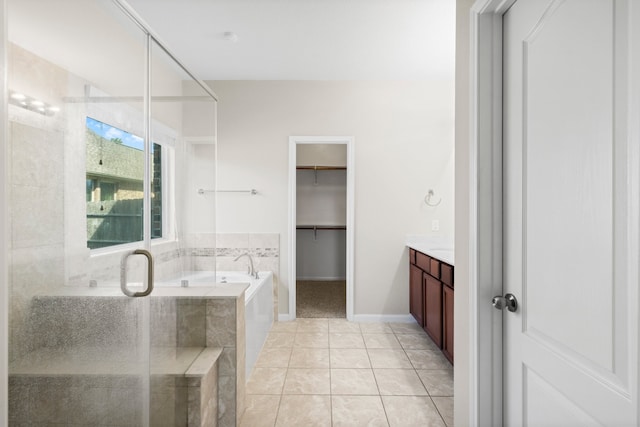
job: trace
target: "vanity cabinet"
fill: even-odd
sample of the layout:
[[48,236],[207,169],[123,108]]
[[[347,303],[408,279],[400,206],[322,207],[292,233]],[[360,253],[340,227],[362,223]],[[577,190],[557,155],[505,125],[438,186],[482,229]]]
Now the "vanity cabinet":
[[442,347],[442,312],[442,283],[438,280],[428,274],[424,273],[424,314],[425,320],[424,325],[424,329],[438,347]]
[[443,311],[442,317],[443,321],[443,331],[442,350],[444,354],[451,363],[453,363],[453,348],[454,344],[453,340],[454,322],[453,323],[454,316],[453,312],[454,300],[454,293],[453,288],[443,284],[442,289],[443,290],[442,295],[443,299],[442,303]]
[[414,249],[410,249],[410,312],[419,324],[453,365],[453,320],[454,298],[454,267],[449,264]]
[[423,271],[415,265],[410,265],[410,311],[419,325],[424,327],[423,310]]

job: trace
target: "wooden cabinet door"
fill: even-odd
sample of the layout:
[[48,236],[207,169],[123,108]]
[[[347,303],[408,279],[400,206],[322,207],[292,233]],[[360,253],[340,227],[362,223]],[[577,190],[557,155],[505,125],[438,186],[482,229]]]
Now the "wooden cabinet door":
[[454,290],[448,286],[443,285],[443,291],[442,295],[443,299],[442,303],[443,311],[443,336],[442,351],[449,361],[453,364],[453,348],[454,342],[453,338],[454,330]]
[[424,276],[424,296],[425,320],[424,329],[436,344],[441,348],[442,346],[442,285],[440,281],[426,274]]
[[420,326],[424,326],[423,288],[423,271],[414,265],[410,265],[410,312],[414,317]]

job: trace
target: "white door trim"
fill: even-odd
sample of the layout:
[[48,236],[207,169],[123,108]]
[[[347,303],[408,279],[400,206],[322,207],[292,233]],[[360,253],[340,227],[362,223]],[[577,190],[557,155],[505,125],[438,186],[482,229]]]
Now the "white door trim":
[[349,136],[290,136],[289,141],[289,202],[288,206],[289,216],[288,252],[289,274],[289,314],[285,319],[290,320],[296,319],[296,176],[297,144],[342,144],[347,146],[347,179],[346,246],[346,312],[347,320],[353,320],[354,302],[354,211],[355,201],[354,138]]
[[471,350],[469,372],[470,391],[469,425],[502,425],[502,313],[492,307],[490,303],[492,296],[502,294],[502,16],[516,0],[477,0],[470,11],[471,25],[471,53],[470,170],[469,279],[470,339],[469,346]]
[[0,70],[2,70],[2,85],[0,89],[0,137],[0,165],[2,165],[0,176],[0,243],[0,291],[0,299],[2,306],[0,310],[0,421],[0,426],[8,425],[8,382],[9,336],[9,292],[8,265],[9,225],[8,184],[8,132],[7,99],[7,42],[8,38],[7,27],[7,1],[0,0]]

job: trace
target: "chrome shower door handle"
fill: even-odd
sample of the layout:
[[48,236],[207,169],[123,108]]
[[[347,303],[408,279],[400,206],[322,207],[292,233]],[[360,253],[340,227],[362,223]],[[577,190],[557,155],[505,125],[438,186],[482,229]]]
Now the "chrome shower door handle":
[[497,296],[493,297],[492,302],[493,307],[499,310],[503,310],[505,307],[509,312],[513,312],[517,311],[518,303],[516,298],[512,293],[508,293],[504,296]]
[[[144,297],[150,295],[153,290],[154,284],[154,270],[153,257],[151,253],[144,249],[135,249],[137,250],[130,251],[124,254],[121,260],[120,277],[120,283],[122,292],[127,296],[132,297]],[[127,288],[127,259],[133,255],[144,255],[147,259],[147,287],[144,291],[138,292],[133,292]]]

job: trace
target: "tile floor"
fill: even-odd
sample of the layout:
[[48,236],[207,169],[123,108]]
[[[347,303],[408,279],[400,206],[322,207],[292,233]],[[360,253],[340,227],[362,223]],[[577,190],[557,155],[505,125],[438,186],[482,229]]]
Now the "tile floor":
[[430,426],[453,427],[453,369],[437,347],[417,324],[383,323],[355,323],[340,319],[299,319],[294,322],[276,322],[272,328],[247,385],[246,410],[241,420],[241,427],[280,426],[346,426],[350,427],[365,426]]

